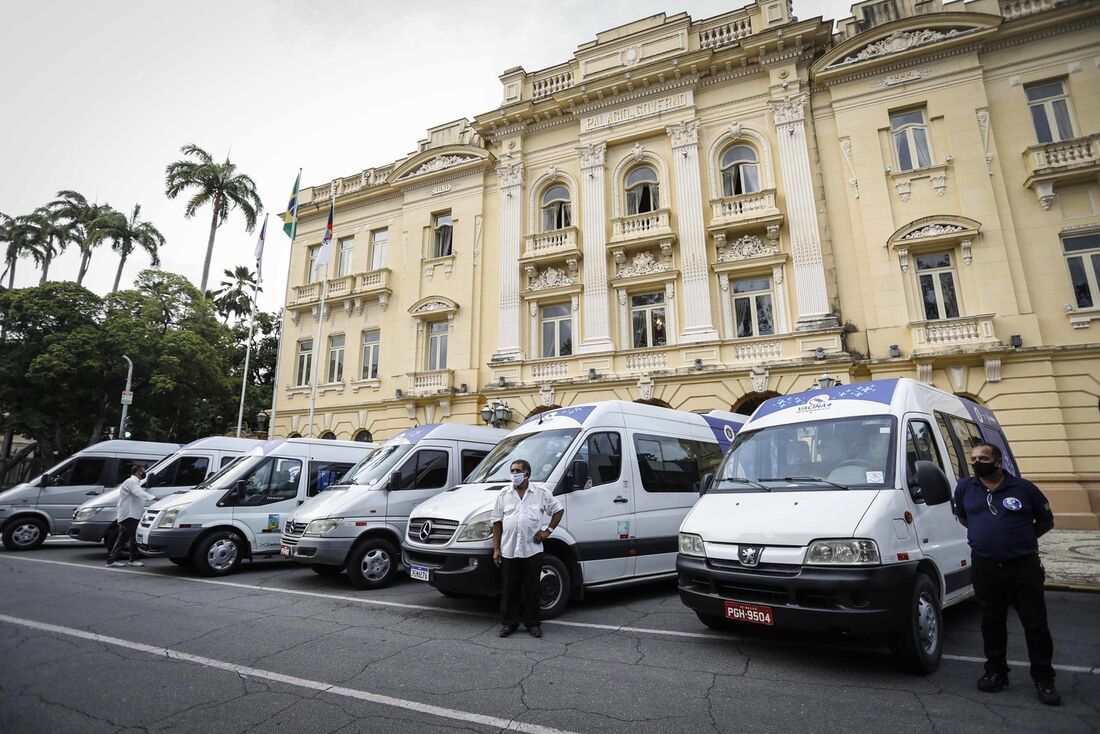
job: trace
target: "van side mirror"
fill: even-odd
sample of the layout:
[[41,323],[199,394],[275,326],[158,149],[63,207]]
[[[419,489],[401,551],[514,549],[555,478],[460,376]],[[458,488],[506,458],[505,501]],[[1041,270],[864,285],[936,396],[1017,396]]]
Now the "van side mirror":
[[951,489],[947,478],[942,469],[933,462],[918,459],[915,463],[915,472],[917,481],[926,504],[932,506],[942,504],[951,500]]
[[242,500],[247,496],[248,484],[247,480],[241,479],[235,483],[235,492],[237,499]]
[[714,473],[706,473],[701,478],[698,484],[699,492],[700,495],[705,495],[712,485],[714,480]]
[[390,491],[398,491],[401,486],[401,471],[393,471],[390,475],[387,484],[387,489]]
[[590,477],[588,463],[579,459],[573,461],[571,469],[572,481],[570,489],[583,489],[586,485]]
[[153,488],[159,486],[163,483],[163,478],[157,474],[148,474],[142,484],[147,488]]
[[43,488],[50,486],[51,478],[48,473],[44,473],[41,477],[38,485]]

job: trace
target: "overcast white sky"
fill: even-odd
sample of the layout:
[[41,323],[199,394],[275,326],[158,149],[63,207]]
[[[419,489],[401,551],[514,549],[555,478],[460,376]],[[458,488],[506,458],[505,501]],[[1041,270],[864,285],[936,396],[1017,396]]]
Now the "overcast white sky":
[[[266,209],[274,215],[283,210],[298,167],[303,167],[303,187],[390,162],[412,151],[430,126],[495,109],[502,98],[498,74],[518,64],[531,71],[562,62],[599,31],[657,13],[687,12],[697,20],[743,6],[746,0],[542,0],[381,1],[203,0],[38,0],[6,7],[0,29],[0,126],[0,212],[19,215],[49,201],[62,189],[73,189],[128,212],[135,202],[167,238],[161,266],[199,282],[211,214],[204,208],[192,221],[183,218],[184,200],[168,201],[164,195],[164,169],[184,144],[195,143],[219,159],[231,150],[231,159],[255,180]],[[250,263],[256,235],[245,233],[243,219],[235,213],[218,232],[209,287],[216,287],[223,268]],[[271,311],[283,305],[289,243],[274,220],[268,233],[261,307]],[[102,294],[110,290],[118,260],[106,247],[96,252],[85,285]],[[848,0],[794,0],[797,17],[846,18]],[[50,279],[75,279],[79,255],[70,251],[50,267]],[[28,259],[19,263],[16,285],[37,284],[39,274]],[[127,262],[123,287],[150,261],[138,252]]]

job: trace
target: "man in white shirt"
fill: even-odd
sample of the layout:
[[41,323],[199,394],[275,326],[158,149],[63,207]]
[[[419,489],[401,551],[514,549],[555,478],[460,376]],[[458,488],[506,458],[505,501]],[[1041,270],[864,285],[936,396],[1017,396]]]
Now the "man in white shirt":
[[[526,460],[516,459],[510,466],[512,486],[500,490],[490,517],[494,542],[493,561],[502,570],[501,623],[500,637],[508,637],[517,630],[520,617],[531,636],[538,638],[542,636],[539,614],[539,580],[542,563],[542,544],[560,522],[564,512],[563,506],[543,484],[530,484],[531,466]],[[543,516],[551,516],[549,526],[543,527]]]
[[135,464],[131,471],[131,476],[122,483],[117,506],[117,515],[119,531],[116,541],[109,553],[106,566],[118,566],[127,565],[116,560],[125,545],[129,545],[129,566],[144,566],[138,558],[136,539],[136,528],[145,508],[144,502],[156,499],[154,495],[148,493],[141,487],[141,482],[146,476],[145,466]]

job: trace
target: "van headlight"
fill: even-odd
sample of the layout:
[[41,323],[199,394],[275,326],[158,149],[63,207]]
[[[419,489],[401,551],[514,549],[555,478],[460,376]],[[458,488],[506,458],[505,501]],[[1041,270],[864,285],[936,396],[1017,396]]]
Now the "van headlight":
[[179,507],[166,510],[161,515],[157,527],[160,528],[172,528],[174,525],[181,510]]
[[94,507],[79,509],[74,513],[74,521],[79,522],[89,520],[104,509],[104,507]]
[[863,539],[833,539],[813,541],[807,550],[805,564],[810,565],[876,565],[880,563],[880,557],[877,545],[873,540]]
[[473,517],[467,524],[457,539],[459,541],[484,541],[492,538],[492,524],[490,520],[491,511],[485,511]]
[[325,518],[311,521],[304,532],[305,535],[323,535],[339,526],[342,522],[342,518]]
[[691,556],[705,557],[705,553],[703,539],[699,535],[687,533],[679,533],[679,553]]

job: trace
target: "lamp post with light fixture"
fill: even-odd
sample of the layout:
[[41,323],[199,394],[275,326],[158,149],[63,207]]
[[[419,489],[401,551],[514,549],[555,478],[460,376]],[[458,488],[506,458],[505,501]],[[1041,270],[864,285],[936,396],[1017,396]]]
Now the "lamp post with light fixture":
[[480,416],[484,423],[498,428],[510,422],[512,418],[513,411],[503,400],[495,399],[493,401],[484,405],[480,411]]

